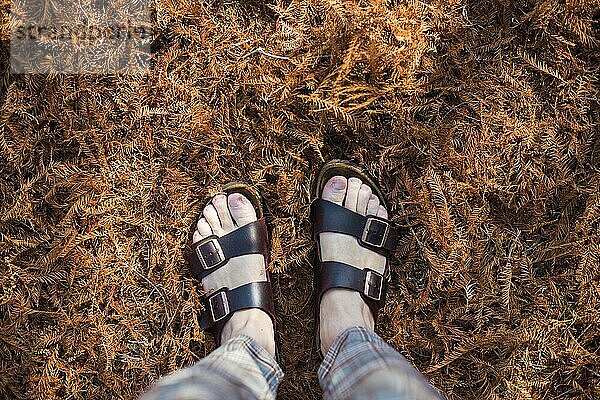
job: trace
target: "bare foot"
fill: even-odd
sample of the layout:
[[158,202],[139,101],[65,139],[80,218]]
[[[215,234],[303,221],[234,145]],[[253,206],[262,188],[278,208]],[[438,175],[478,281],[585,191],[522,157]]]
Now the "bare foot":
[[[213,235],[222,236],[244,225],[257,220],[256,212],[251,202],[244,195],[237,193],[215,196],[210,204],[206,206],[194,232],[193,241],[195,243],[206,237]],[[263,255],[257,254],[251,254],[232,258],[224,266],[205,277],[202,281],[203,288],[208,293],[227,286],[230,290],[248,283],[267,280],[266,269]],[[268,314],[258,308],[236,311],[222,329],[221,342],[225,342],[234,336],[241,335],[250,336],[274,356],[275,354],[274,330],[272,321]]]
[[[324,355],[337,336],[345,329],[356,326],[363,326],[374,330],[374,318],[369,308],[359,293],[348,289],[338,288],[333,288],[324,293],[320,305],[320,328],[321,350]],[[347,178],[340,176],[335,176],[328,181],[323,190],[322,198],[337,204],[362,215],[369,215],[384,218],[388,217],[386,209],[381,205],[378,197],[373,194],[371,188],[357,178]],[[385,272],[386,258],[382,255],[360,246],[356,238],[348,235],[337,233],[325,232],[320,234],[320,248],[322,261],[335,261],[345,263],[360,269],[369,268],[382,274]]]

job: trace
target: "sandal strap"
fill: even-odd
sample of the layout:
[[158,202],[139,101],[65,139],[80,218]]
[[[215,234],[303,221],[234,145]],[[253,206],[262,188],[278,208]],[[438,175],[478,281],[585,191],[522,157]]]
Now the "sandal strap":
[[256,308],[263,310],[269,315],[275,325],[275,314],[271,286],[270,281],[262,281],[249,283],[233,289],[224,288],[212,293],[208,296],[203,297],[202,301],[204,309],[200,319],[200,327],[203,329],[215,328],[217,340],[220,341],[220,335],[223,326],[231,317],[234,312],[245,309]]
[[376,320],[379,309],[384,305],[389,277],[389,270],[386,266],[386,273],[382,274],[372,269],[367,268],[360,269],[344,263],[333,261],[323,261],[318,274],[320,299],[326,291],[332,288],[343,288],[353,290],[360,293],[363,299],[371,310]]
[[325,232],[332,232],[350,235],[357,238],[359,245],[387,257],[392,250],[396,249],[398,238],[398,231],[388,220],[373,216],[364,216],[332,202],[319,198],[314,201],[312,207],[314,226],[313,235],[317,242],[319,234]]
[[195,278],[201,279],[222,267],[232,258],[248,254],[262,254],[266,259],[268,255],[268,234],[265,217],[258,220],[238,228],[228,234],[221,237],[214,235],[205,238],[191,246],[190,261],[190,269]]

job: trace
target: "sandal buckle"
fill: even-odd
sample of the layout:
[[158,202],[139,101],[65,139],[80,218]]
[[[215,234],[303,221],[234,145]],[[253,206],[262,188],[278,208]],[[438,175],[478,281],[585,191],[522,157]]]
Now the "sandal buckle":
[[370,270],[366,270],[364,287],[363,294],[369,298],[377,301],[381,300],[382,292],[383,290],[384,276],[375,271],[368,269]]
[[208,302],[212,319],[215,323],[223,319],[228,316],[230,312],[230,308],[228,298],[225,291],[221,291],[208,298]]
[[362,236],[361,241],[366,244],[378,248],[382,248],[386,242],[390,229],[390,225],[387,221],[372,217],[368,217],[365,226]]
[[196,248],[196,253],[201,263],[204,270],[212,269],[222,265],[227,261],[225,257],[217,236],[212,236],[205,239],[205,241]]

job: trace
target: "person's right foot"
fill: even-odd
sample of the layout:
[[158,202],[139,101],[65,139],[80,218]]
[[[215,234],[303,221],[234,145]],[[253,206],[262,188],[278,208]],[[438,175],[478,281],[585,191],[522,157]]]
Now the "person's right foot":
[[[320,305],[320,330],[321,352],[325,354],[337,336],[343,331],[350,327],[361,326],[374,329],[374,318],[371,311],[358,292],[347,289],[333,288],[324,293]],[[362,215],[369,215],[384,218],[388,217],[387,211],[380,203],[379,198],[372,193],[372,189],[359,179],[354,177],[347,179],[341,176],[334,176],[328,181],[323,190],[322,198],[337,204]],[[335,261],[345,263],[360,269],[369,268],[383,274],[386,266],[386,257],[360,246],[356,238],[345,234],[324,232],[320,235],[320,248],[322,261]]]

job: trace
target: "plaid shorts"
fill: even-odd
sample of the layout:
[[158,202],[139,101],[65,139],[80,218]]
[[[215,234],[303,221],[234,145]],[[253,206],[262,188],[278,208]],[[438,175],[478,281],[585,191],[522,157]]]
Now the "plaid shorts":
[[[318,371],[319,380],[324,392],[324,398],[333,400],[344,399],[443,399],[429,384],[425,378],[396,351],[371,330],[361,327],[352,327],[341,333],[334,342],[325,357]],[[283,377],[283,372],[273,357],[250,337],[240,336],[230,340],[193,366],[182,370],[161,379],[150,391],[143,395],[142,400],[166,399],[170,400],[213,399],[275,399],[278,386]]]

